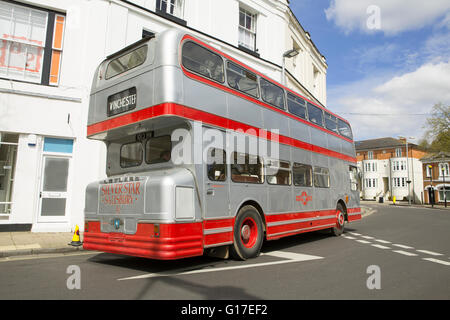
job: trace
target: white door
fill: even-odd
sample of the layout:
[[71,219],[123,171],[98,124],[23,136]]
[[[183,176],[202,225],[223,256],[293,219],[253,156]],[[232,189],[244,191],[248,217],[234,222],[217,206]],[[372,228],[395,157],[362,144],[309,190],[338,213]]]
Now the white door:
[[40,194],[38,222],[64,222],[68,221],[66,212],[67,202],[67,192],[70,161],[70,157],[44,155],[43,158],[42,174]]

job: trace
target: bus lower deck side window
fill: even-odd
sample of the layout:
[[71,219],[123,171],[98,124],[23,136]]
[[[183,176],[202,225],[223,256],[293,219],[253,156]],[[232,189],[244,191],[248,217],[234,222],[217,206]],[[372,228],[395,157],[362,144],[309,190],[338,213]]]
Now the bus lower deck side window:
[[326,188],[330,187],[330,180],[329,169],[321,167],[314,167],[314,186],[317,187]]
[[299,186],[305,186],[309,187],[312,186],[312,181],[311,177],[312,173],[312,167],[308,165],[296,163],[294,163],[293,168],[293,175],[294,185]]
[[120,151],[120,166],[124,168],[138,166],[142,163],[143,153],[142,144],[139,142],[132,142],[134,143],[130,143],[122,145]]
[[209,148],[207,156],[207,172],[208,178],[212,181],[226,181],[226,153],[223,149]]
[[231,177],[232,181],[236,182],[249,183],[259,183],[259,184],[264,182],[263,170],[263,166],[261,161],[258,156],[235,152],[234,151],[232,155],[231,172]]

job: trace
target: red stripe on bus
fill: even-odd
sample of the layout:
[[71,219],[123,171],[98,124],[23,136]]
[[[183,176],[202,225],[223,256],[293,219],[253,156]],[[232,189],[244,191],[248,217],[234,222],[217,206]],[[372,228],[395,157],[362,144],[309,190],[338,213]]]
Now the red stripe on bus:
[[277,141],[280,143],[343,160],[356,163],[356,158],[331,150],[305,142],[281,135],[274,134],[262,129],[255,127],[236,121],[206,112],[188,107],[173,103],[166,103],[143,109],[87,126],[87,135],[89,136],[134,123],[144,120],[165,115],[173,115],[197,121],[201,121],[208,124],[228,129],[234,130],[241,129],[252,135],[272,141]]

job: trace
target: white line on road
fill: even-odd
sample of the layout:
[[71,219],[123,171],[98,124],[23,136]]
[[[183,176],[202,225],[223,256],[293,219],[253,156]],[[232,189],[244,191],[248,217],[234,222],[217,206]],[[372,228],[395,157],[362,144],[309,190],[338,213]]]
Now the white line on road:
[[413,253],[400,250],[396,250],[392,251],[403,255],[410,256],[417,256],[417,254]]
[[430,251],[426,250],[416,250],[419,252],[431,255],[438,256],[442,256],[443,254]]
[[357,238],[350,236],[342,236],[347,239],[355,240]]
[[392,249],[389,247],[377,244],[372,244],[373,247],[376,247],[382,249]]
[[405,249],[415,249],[412,247],[400,244],[393,244],[393,246],[399,247]]
[[368,236],[362,236],[362,238],[369,239],[374,239],[374,237]]
[[281,264],[297,262],[313,260],[322,259],[324,257],[309,255],[278,251],[270,252],[262,254],[265,255],[281,258],[288,260],[275,261],[271,262],[242,265],[227,267],[200,269],[187,271],[179,270],[174,270],[169,272],[153,273],[145,274],[138,276],[124,278],[118,279],[119,281],[159,277],[171,276],[184,275],[204,273],[222,271],[242,269],[267,266]]
[[445,261],[433,258],[423,258],[421,259],[425,260],[441,264],[445,265],[450,266],[450,262]]
[[390,244],[391,242],[384,240],[379,239],[375,239],[375,241],[386,244]]
[[361,234],[353,232],[348,232],[351,234],[356,236],[360,236]]
[[370,242],[365,240],[355,240],[358,242],[365,244],[370,244]]

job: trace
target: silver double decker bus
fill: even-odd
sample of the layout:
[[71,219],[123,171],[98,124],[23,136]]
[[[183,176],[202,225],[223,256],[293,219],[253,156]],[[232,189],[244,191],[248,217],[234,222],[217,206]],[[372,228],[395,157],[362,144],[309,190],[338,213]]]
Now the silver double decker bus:
[[103,141],[107,147],[106,179],[90,183],[86,190],[84,249],[156,259],[176,259],[202,255],[207,253],[244,260],[258,256],[263,242],[301,233],[326,229],[336,236],[342,234],[345,224],[361,218],[355,151],[350,124],[346,120],[190,34],[173,28],[149,38],[145,38],[107,57],[96,69],[91,91],[87,132],[88,138]]

